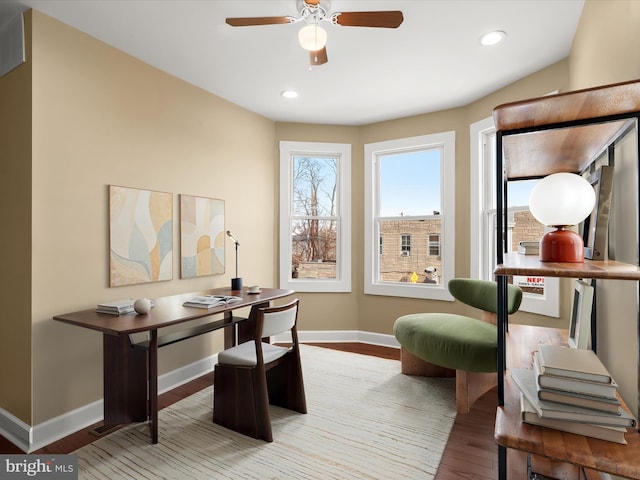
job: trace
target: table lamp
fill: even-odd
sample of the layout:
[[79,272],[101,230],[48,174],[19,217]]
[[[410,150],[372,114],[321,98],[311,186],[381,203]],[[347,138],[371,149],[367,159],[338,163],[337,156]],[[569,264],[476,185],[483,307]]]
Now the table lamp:
[[235,258],[236,274],[235,278],[231,278],[231,290],[242,290],[243,284],[242,278],[238,277],[238,249],[239,243],[228,229],[225,233],[235,242]]
[[584,245],[582,237],[574,231],[569,228],[579,223],[589,216],[595,206],[595,192],[590,183],[584,178],[578,175],[570,173],[556,173],[548,176],[540,180],[533,188],[530,194],[529,203],[531,214],[543,225],[557,228],[545,234],[540,241],[539,255],[542,262],[558,262],[579,263],[584,262]]

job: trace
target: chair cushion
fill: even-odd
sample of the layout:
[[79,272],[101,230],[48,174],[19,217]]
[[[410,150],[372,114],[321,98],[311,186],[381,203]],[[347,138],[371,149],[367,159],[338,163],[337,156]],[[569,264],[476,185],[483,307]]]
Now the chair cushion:
[[397,319],[394,325],[394,334],[399,343],[412,354],[430,363],[448,368],[473,372],[497,372],[497,326],[472,318],[454,314],[432,313],[420,313],[403,316]]
[[[255,366],[257,363],[256,358],[255,345],[254,341],[249,341],[222,351],[218,355],[218,364],[245,366]],[[265,365],[285,355],[289,350],[289,348],[277,346],[262,342],[263,357]]]
[[[466,304],[488,312],[497,313],[497,283],[493,281],[463,278],[456,278],[449,281],[448,286],[449,292],[458,300]],[[512,314],[518,311],[520,305],[522,300],[523,293],[521,288],[515,285],[507,284],[507,313]]]

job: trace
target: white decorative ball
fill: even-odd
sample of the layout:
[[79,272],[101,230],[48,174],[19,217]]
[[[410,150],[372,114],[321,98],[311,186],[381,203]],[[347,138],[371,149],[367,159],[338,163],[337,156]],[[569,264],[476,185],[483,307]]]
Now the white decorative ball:
[[135,311],[139,314],[145,314],[149,312],[151,308],[151,302],[149,299],[145,298],[139,298],[137,299],[136,299],[133,305]]

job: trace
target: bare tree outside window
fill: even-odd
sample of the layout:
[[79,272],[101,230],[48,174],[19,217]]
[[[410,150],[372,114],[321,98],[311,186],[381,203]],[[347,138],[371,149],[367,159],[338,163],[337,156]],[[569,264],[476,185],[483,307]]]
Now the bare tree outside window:
[[338,157],[327,157],[293,156],[293,210],[291,218],[292,252],[292,278],[336,278],[337,232],[338,219],[337,214],[338,203],[337,192]]

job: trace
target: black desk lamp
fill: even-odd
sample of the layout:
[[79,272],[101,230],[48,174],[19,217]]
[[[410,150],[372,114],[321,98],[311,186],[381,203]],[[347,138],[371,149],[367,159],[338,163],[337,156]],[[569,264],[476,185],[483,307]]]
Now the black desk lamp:
[[243,284],[242,278],[238,277],[238,249],[239,243],[228,229],[225,233],[235,242],[235,248],[236,270],[236,277],[231,279],[231,290],[242,290]]

